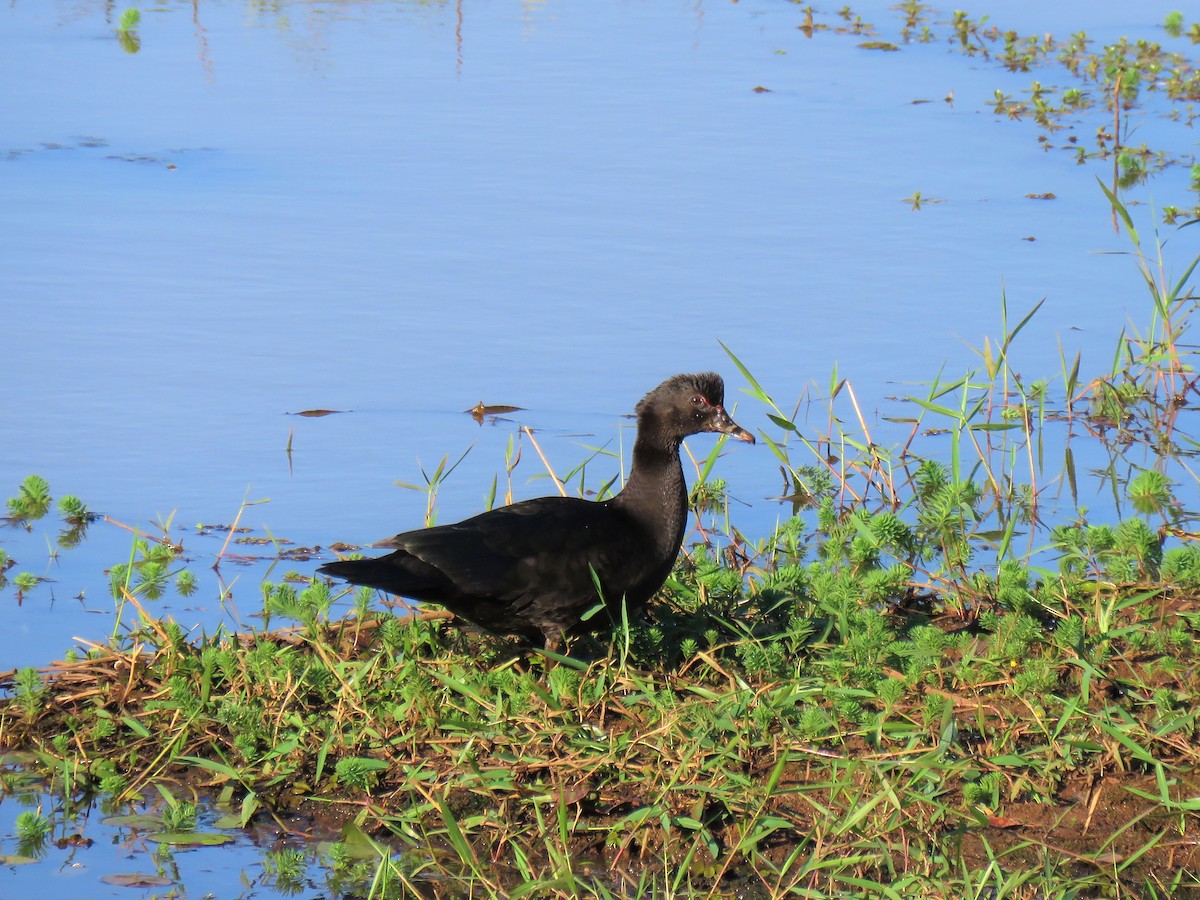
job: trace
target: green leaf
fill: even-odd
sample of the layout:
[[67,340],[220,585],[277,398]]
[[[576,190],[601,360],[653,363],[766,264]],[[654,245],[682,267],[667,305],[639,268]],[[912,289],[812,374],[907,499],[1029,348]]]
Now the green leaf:
[[718,342],[750,386],[749,394],[759,400],[773,407],[776,406],[769,396],[754,377],[744,365],[722,341],[718,340]]
[[135,718],[128,716],[124,716],[121,720],[127,727],[139,736],[143,738],[148,738],[152,735],[147,727]]
[[768,413],[768,418],[775,424],[782,429],[786,431],[794,432],[798,430],[794,423],[783,417],[774,414]]
[[990,762],[998,766],[1017,767],[1031,767],[1035,765],[1034,761],[1022,756],[1015,754],[1006,754],[990,758]]

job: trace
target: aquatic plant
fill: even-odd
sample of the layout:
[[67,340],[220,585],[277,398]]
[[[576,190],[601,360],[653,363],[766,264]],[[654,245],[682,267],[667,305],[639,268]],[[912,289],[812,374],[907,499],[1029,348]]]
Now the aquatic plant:
[[18,853],[24,857],[35,858],[41,856],[45,851],[51,832],[51,821],[39,810],[29,810],[19,813],[16,818],[14,824],[18,845]]
[[[1031,121],[1038,126],[1038,141],[1045,150],[1059,149],[1074,154],[1081,165],[1094,160],[1112,160],[1110,184],[1113,191],[1130,189],[1169,169],[1195,165],[1190,154],[1129,145],[1141,119],[1153,111],[1156,116],[1190,125],[1196,116],[1192,106],[1200,97],[1200,72],[1194,59],[1153,41],[1122,38],[1099,48],[1084,31],[1060,39],[1048,34],[1026,35],[990,22],[989,16],[974,18],[968,11],[956,10],[948,22],[938,21],[923,4],[905,3],[893,8],[900,18],[897,42],[874,40],[858,45],[903,51],[908,44],[945,41],[969,58],[992,62],[1005,73],[1043,73],[1022,93],[1013,93],[1007,78],[987,102],[995,115],[1013,121]],[[802,30],[809,36],[822,32],[832,35],[877,35],[881,26],[864,22],[848,5],[833,13],[828,25],[817,20],[812,6],[805,6]],[[1187,37],[1200,44],[1200,21],[1185,29],[1183,15],[1172,12],[1162,26],[1169,37]],[[1161,209],[1164,223],[1200,217],[1200,205],[1193,196],[1185,204],[1168,204]],[[1076,82],[1057,89],[1042,82],[1066,76]],[[920,192],[905,200],[916,209],[923,207]],[[1089,126],[1095,129],[1090,142],[1080,134]],[[939,25],[949,25],[949,34],[938,34]]]
[[59,498],[57,506],[58,511],[66,521],[72,524],[82,524],[94,519],[94,514],[90,513],[84,503],[77,497],[73,495],[65,495]]
[[132,54],[136,53],[140,50],[141,42],[137,29],[141,22],[141,13],[137,8],[129,7],[124,10],[118,20],[116,35],[120,46],[126,52]]
[[276,850],[270,850],[263,856],[263,865],[269,882],[278,892],[286,894],[297,894],[304,887],[308,861],[303,851],[292,847],[287,847]]
[[7,499],[7,507],[10,514],[16,518],[34,520],[39,519],[44,516],[49,509],[52,500],[49,490],[48,482],[39,475],[28,475],[20,485],[18,495]]

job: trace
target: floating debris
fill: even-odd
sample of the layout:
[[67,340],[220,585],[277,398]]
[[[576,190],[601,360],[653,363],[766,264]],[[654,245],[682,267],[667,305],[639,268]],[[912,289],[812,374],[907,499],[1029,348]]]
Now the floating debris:
[[522,410],[522,407],[516,406],[499,404],[493,405],[486,405],[481,401],[472,408],[464,411],[472,416],[477,422],[482,423],[486,417],[500,415]]

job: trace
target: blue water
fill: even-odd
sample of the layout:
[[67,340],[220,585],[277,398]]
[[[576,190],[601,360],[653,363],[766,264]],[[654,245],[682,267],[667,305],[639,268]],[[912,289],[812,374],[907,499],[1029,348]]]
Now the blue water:
[[[277,883],[269,861],[270,852],[302,845],[266,822],[246,830],[221,826],[218,812],[208,805],[197,817],[196,831],[225,836],[231,843],[196,847],[159,845],[151,838],[162,825],[133,826],[108,824],[109,817],[133,812],[162,813],[162,798],[142,808],[107,809],[87,803],[64,803],[60,797],[34,792],[5,797],[2,812],[4,825],[0,837],[0,856],[6,865],[0,877],[0,895],[15,900],[39,898],[168,897],[181,890],[204,897],[262,897],[333,896],[315,843],[306,853],[307,864],[293,891]],[[20,843],[11,824],[21,812],[38,812],[53,824],[45,842],[38,846]],[[130,887],[103,881],[104,877],[126,877],[135,875],[163,878],[167,882],[154,887]],[[70,841],[79,836],[92,840],[90,845],[73,845]],[[8,856],[24,857],[26,861],[12,865]]]
[[[1059,342],[1083,353],[1085,379],[1109,367],[1120,327],[1149,320],[1141,279],[1115,233],[1096,177],[1108,178],[1108,163],[1079,166],[1069,149],[1042,150],[1034,123],[995,117],[992,95],[1069,82],[1058,69],[1012,74],[941,41],[887,53],[859,49],[860,36],[799,32],[800,6],[773,0],[677,3],[205,3],[162,2],[143,8],[136,55],[120,49],[111,6],[98,2],[14,2],[0,8],[0,300],[6,337],[0,359],[0,500],[34,471],[112,519],[157,534],[166,523],[203,585],[192,599],[170,597],[155,607],[194,629],[239,622],[256,609],[267,560],[211,568],[225,536],[197,533],[196,523],[230,523],[248,498],[241,524],[304,547],[370,541],[422,523],[425,495],[396,486],[472,449],[438,494],[442,522],[480,510],[513,439],[523,454],[512,480],[517,498],[551,492],[534,447],[516,428],[528,424],[560,475],[601,445],[611,453],[588,468],[591,488],[617,473],[632,438],[628,416],[641,394],[675,371],[719,369],[743,426],[771,428],[718,342],[734,351],[783,407],[826,395],[833,370],[850,379],[875,435],[889,437],[890,398],[979,365],[973,347],[999,335],[1002,294],[1015,321],[1043,297],[1047,302],[1015,348],[1016,367],[1030,380],[1060,373]],[[26,571],[52,578],[21,598],[7,586],[0,670],[58,658],[77,636],[101,642],[115,627],[104,570],[130,557],[131,532],[97,521],[82,548],[54,552],[55,520],[0,531],[0,546]],[[1026,32],[1169,40],[1158,27],[1171,5],[1006,2],[991,21]],[[720,463],[745,534],[764,535],[781,514],[776,460],[765,447],[735,446]],[[1136,119],[1136,137],[1194,154],[1195,134],[1153,105]],[[1181,167],[1131,195],[1148,232],[1154,206],[1194,202]],[[877,0],[854,7],[886,40],[898,40],[898,14]],[[525,408],[482,427],[461,412],[482,400]],[[1198,230],[1174,237],[1177,271],[1197,253]],[[1093,112],[1074,123],[1083,143],[1106,118]],[[812,438],[825,432],[825,415],[815,408],[804,421]],[[319,419],[287,414],[316,408],[353,411]],[[311,571],[315,563],[287,562],[272,571]],[[702,458],[712,439],[701,435],[688,444]],[[943,201],[911,209],[912,194]]]

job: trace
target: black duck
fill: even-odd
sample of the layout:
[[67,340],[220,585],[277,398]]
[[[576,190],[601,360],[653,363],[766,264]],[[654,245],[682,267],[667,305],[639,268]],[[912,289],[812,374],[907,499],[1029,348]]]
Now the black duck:
[[599,502],[557,496],[526,500],[452,524],[401,533],[374,546],[394,550],[379,558],[335,561],[321,566],[318,572],[415,600],[436,603],[491,632],[516,634],[554,649],[567,633],[585,628],[580,618],[602,598],[618,619],[622,599],[631,615],[640,610],[663,584],[677,559],[687,525],[687,490],[679,454],[683,438],[704,431],[723,433],[754,444],[754,436],[731,420],[723,406],[724,383],[717,373],[675,375],[646,395],[636,406],[637,432],[628,482],[616,496]]

